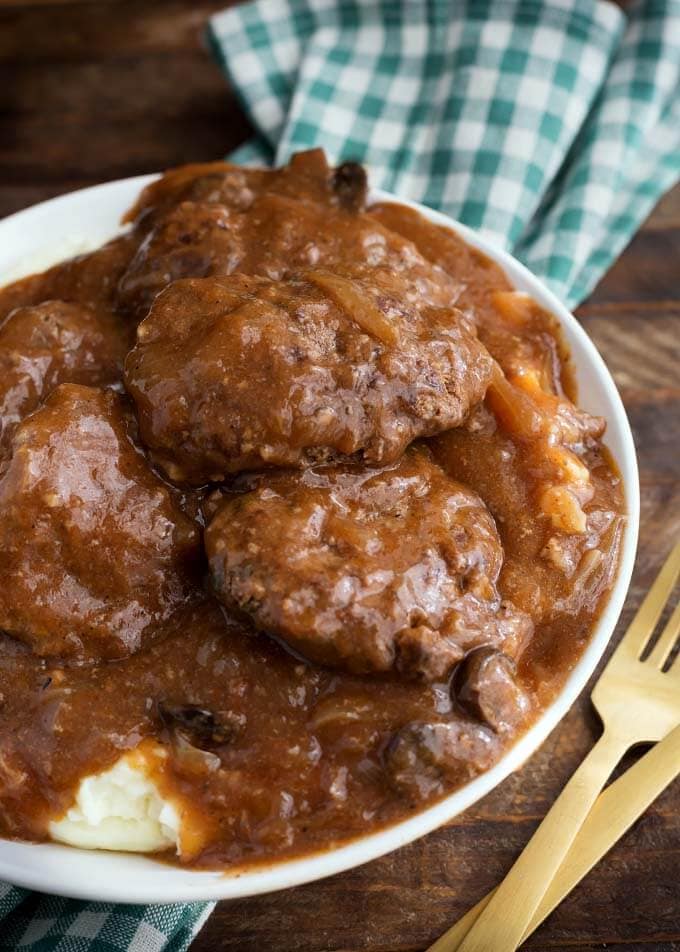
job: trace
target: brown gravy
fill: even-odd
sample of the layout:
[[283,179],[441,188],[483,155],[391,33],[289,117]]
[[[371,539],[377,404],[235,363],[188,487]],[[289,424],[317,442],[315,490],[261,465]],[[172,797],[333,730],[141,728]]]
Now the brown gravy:
[[125,752],[157,739],[170,753],[155,774],[162,791],[187,803],[181,863],[222,867],[325,848],[405,818],[492,765],[553,697],[585,646],[614,579],[624,509],[621,481],[602,441],[603,423],[576,409],[568,358],[551,315],[512,290],[500,269],[458,238],[396,203],[365,208],[365,176],[351,164],[332,171],[317,151],[297,156],[286,169],[263,173],[216,163],[174,170],[145,191],[132,213],[130,233],[96,251],[0,290],[0,835],[38,841],[47,838],[48,822],[70,808],[81,778],[108,768]]

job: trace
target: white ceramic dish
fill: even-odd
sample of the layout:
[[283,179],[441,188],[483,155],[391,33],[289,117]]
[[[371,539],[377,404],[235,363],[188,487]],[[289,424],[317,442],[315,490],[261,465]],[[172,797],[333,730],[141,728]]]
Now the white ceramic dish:
[[[241,871],[205,872],[165,866],[148,857],[128,854],[83,851],[54,844],[31,844],[0,840],[0,879],[46,892],[93,900],[138,903],[228,899],[272,891],[315,880],[354,867],[396,849],[446,823],[473,804],[524,763],[559,722],[584,687],[606,647],[620,613],[629,584],[636,550],[639,515],[638,473],[634,445],[624,407],[605,364],[583,329],[565,307],[530,273],[508,254],[498,251],[467,228],[427,208],[413,205],[434,223],[449,227],[502,266],[514,286],[527,292],[560,320],[576,366],[580,406],[607,419],[607,442],[623,476],[628,514],[617,581],[589,644],[558,697],[495,767],[433,806],[393,826],[329,851]],[[27,209],[0,222],[0,284],[44,268],[74,254],[97,246],[118,232],[120,217],[153,176],[140,176],[82,190]],[[374,191],[373,201],[394,198]]]

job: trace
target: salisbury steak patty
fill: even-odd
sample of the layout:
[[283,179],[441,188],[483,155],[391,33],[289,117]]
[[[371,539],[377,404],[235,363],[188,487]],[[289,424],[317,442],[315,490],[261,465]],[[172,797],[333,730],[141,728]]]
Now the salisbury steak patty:
[[397,464],[383,469],[340,468],[316,469],[270,476],[243,494],[228,496],[220,505],[206,532],[206,546],[215,590],[227,607],[248,615],[258,629],[273,634],[313,661],[358,673],[396,669],[439,679],[470,650],[481,645],[503,646],[508,655],[517,655],[530,631],[529,619],[501,601],[496,585],[503,554],[494,521],[481,499],[472,491],[447,477],[423,449],[411,449]]
[[35,654],[85,660],[120,658],[135,651],[192,593],[191,566],[200,554],[198,531],[175,505],[167,488],[150,470],[131,442],[128,420],[120,397],[111,392],[73,385],[61,385],[44,405],[18,427],[13,440],[13,454],[0,483],[0,628],[31,646]]
[[172,281],[187,277],[202,277],[218,274],[229,274],[236,269],[242,258],[238,229],[239,219],[224,204],[184,202],[170,210],[144,238],[118,285],[118,300],[123,310],[140,320],[145,317],[155,296]]
[[139,320],[144,318],[155,296],[176,279],[194,277],[223,276],[238,273],[280,280],[310,268],[326,268],[334,273],[350,276],[366,268],[383,268],[399,278],[403,286],[400,296],[435,306],[451,306],[460,296],[461,286],[441,269],[427,261],[410,241],[385,228],[373,218],[350,207],[265,191],[258,196],[247,210],[213,201],[185,201],[166,210],[145,235],[118,286],[118,304]]
[[350,456],[374,464],[395,461],[413,439],[457,426],[484,394],[491,374],[491,359],[466,318],[454,309],[415,306],[403,298],[401,282],[386,271],[370,271],[351,279],[314,269],[292,280],[278,281],[242,276],[177,281],[159,295],[138,330],[138,342],[126,361],[126,384],[138,408],[142,437],[156,461],[173,480],[199,484],[223,479],[229,473],[274,466],[301,466]]
[[101,385],[112,383],[119,379],[128,344],[125,333],[90,307],[58,300],[49,300],[37,305],[16,308],[0,322],[0,458],[7,451],[14,428],[26,415],[38,407],[41,401],[61,382]]

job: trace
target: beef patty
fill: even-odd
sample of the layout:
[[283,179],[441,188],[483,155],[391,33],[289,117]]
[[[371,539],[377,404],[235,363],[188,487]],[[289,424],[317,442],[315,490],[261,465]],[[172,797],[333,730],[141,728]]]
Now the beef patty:
[[37,305],[18,307],[0,321],[0,458],[7,452],[15,426],[42,401],[58,384],[67,382],[94,385],[110,384],[119,379],[128,343],[126,333],[88,306],[59,300],[48,300]]
[[518,654],[531,630],[529,618],[501,600],[496,585],[502,562],[502,549],[494,521],[481,499],[471,490],[447,477],[423,449],[410,449],[397,464],[381,469],[340,468],[316,469],[271,476],[244,493],[228,496],[219,506],[206,531],[206,547],[215,591],[228,608],[246,614],[257,628],[275,636],[312,661],[358,673],[397,670],[442,679],[467,652],[482,645],[502,646],[509,655]]
[[372,464],[394,461],[413,439],[457,426],[484,394],[491,375],[491,359],[466,318],[454,309],[417,306],[402,297],[403,284],[386,271],[371,270],[351,279],[314,269],[297,278],[281,282],[243,276],[179,280],[160,294],[138,329],[138,341],[126,361],[126,384],[137,406],[142,437],[156,461],[172,480],[197,484],[220,481],[229,473],[275,466],[303,466],[352,456]]
[[16,428],[12,456],[0,484],[0,628],[30,646],[36,654],[88,661],[123,657],[139,649],[147,636],[155,635],[174,609],[192,598],[192,580],[200,550],[198,530],[177,508],[166,486],[152,473],[132,442],[132,427],[121,397],[111,392],[69,384],[58,386],[43,406]]

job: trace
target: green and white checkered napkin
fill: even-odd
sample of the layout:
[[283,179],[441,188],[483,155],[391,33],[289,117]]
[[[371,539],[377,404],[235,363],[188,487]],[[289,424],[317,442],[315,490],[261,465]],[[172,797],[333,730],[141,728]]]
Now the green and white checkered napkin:
[[629,240],[661,194],[680,176],[680,0],[650,0],[631,5],[626,16],[611,3],[586,0],[283,0],[262,0],[215,15],[209,32],[213,46],[259,135],[232,159],[282,164],[296,151],[322,145],[334,160],[358,159],[368,166],[373,184],[444,211],[514,253],[572,306],[585,297]]
[[[233,157],[236,161],[285,162],[293,152],[321,144],[335,161],[356,159],[368,164],[373,184],[445,211],[516,254],[572,305],[583,299],[625,245],[658,198],[680,175],[680,0],[650,0],[630,7],[626,17],[610,3],[585,0],[260,0],[214,16],[209,32],[212,45],[259,134]],[[117,906],[41,896],[0,884],[0,950],[43,952],[179,952],[186,949],[213,905]]]
[[84,902],[30,892],[0,882],[0,951],[10,952],[185,952],[214,907],[214,903],[174,904],[151,906],[121,905],[99,902]]

